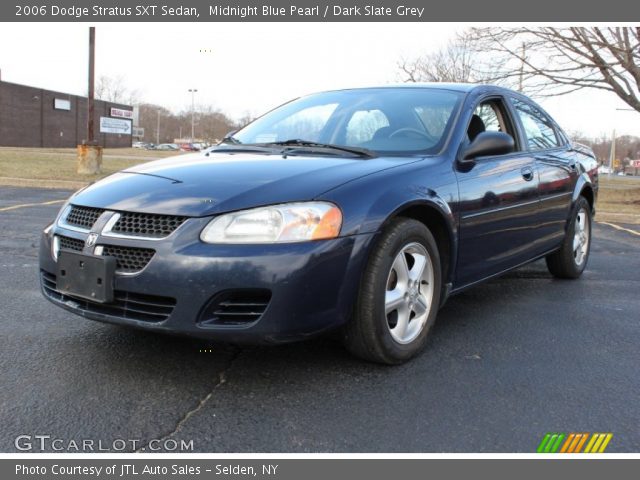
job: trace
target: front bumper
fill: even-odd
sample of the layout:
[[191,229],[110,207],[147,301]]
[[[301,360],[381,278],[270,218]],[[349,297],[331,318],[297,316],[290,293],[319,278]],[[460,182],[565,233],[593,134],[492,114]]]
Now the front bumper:
[[[239,343],[277,343],[299,340],[342,325],[348,320],[356,298],[362,270],[373,234],[358,235],[330,240],[287,244],[257,245],[208,245],[197,239],[208,218],[192,218],[172,235],[161,241],[99,237],[99,244],[147,248],[152,243],[156,253],[143,270],[133,275],[116,275],[113,288],[125,296],[159,296],[173,300],[171,307],[161,310],[169,313],[160,321],[148,321],[132,318],[118,309],[61,295],[55,292],[56,263],[52,254],[53,235],[62,235],[84,241],[86,234],[56,226],[48,233],[43,234],[40,246],[40,261],[42,292],[47,299],[62,308],[90,319],[155,331]],[[254,321],[235,325],[206,323],[200,320],[213,299],[225,292],[248,289],[270,291],[267,309]]]

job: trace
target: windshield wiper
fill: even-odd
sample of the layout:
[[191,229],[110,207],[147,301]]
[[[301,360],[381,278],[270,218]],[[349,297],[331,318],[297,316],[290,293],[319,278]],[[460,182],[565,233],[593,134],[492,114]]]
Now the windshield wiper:
[[348,147],[339,145],[329,144],[299,139],[290,139],[285,141],[269,142],[261,145],[272,145],[292,147],[300,146],[303,147],[312,147],[329,149],[341,151],[363,157],[372,158],[376,157],[375,153],[365,148],[357,147]]
[[205,156],[210,156],[211,153],[226,153],[235,152],[239,153],[243,152],[258,153],[264,153],[269,154],[280,153],[272,147],[267,146],[253,145],[249,144],[245,145],[240,143],[236,144],[224,145],[220,144],[209,149],[205,154]]
[[220,142],[220,144],[230,144],[237,145],[242,144],[242,142],[231,135],[226,135]]

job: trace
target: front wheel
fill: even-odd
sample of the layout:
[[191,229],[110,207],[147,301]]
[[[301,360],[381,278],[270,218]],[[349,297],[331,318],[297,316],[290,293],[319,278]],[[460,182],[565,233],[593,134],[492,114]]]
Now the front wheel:
[[380,363],[397,364],[407,361],[424,347],[429,329],[435,320],[439,305],[441,285],[441,271],[439,254],[435,240],[426,225],[412,219],[400,218],[392,221],[381,235],[365,269],[354,315],[344,332],[345,344],[352,353],[362,358]]
[[587,200],[583,197],[579,197],[572,212],[572,217],[565,236],[563,243],[560,249],[546,257],[546,262],[549,270],[555,277],[569,279],[575,279],[579,277],[586,267],[589,256],[591,244],[592,218],[591,208]]

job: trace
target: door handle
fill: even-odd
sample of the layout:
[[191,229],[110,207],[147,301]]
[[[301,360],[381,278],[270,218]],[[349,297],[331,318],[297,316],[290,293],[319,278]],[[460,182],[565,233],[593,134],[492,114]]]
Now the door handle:
[[522,178],[523,177],[526,181],[530,181],[533,180],[534,176],[534,172],[532,168],[530,167],[525,167],[521,169]]

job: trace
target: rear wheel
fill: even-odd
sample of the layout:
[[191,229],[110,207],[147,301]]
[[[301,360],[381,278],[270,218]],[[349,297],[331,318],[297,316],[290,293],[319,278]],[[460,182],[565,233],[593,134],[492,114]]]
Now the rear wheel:
[[591,241],[592,219],[591,208],[587,200],[583,197],[579,197],[572,212],[571,220],[562,245],[560,249],[546,257],[546,261],[549,271],[558,278],[575,279],[581,275],[587,264],[590,251]]
[[441,282],[440,260],[436,243],[426,225],[411,219],[400,218],[393,221],[382,234],[372,254],[365,270],[354,315],[345,329],[345,344],[350,351],[361,358],[381,363],[398,364],[410,359],[424,347],[429,329],[435,320],[439,305]]

